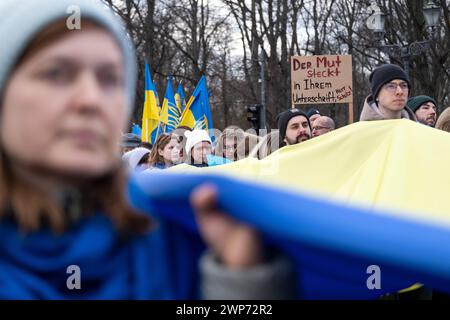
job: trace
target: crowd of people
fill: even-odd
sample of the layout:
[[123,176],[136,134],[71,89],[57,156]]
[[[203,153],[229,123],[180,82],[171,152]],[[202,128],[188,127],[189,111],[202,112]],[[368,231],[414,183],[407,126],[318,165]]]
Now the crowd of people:
[[[122,158],[129,168],[140,171],[144,169],[164,169],[183,163],[198,167],[204,167],[212,164],[207,157],[212,155],[224,159],[223,164],[240,160],[250,156],[261,160],[284,145],[291,145],[320,136],[335,129],[335,123],[333,119],[327,116],[321,115],[317,109],[311,107],[306,114],[299,109],[294,108],[280,114],[278,118],[278,129],[261,136],[253,132],[247,132],[235,125],[228,126],[223,130],[214,142],[211,139],[208,130],[192,129],[185,126],[176,129],[170,133],[163,133],[158,136],[154,144],[142,143],[139,136],[131,133],[123,134],[121,143],[122,153]],[[218,162],[212,162],[214,166]]]
[[[149,276],[153,270],[164,273],[170,272],[160,267],[165,256],[155,259],[154,254],[161,249],[158,227],[150,212],[139,212],[128,203],[125,190],[128,172],[124,168],[123,161],[132,170],[164,170],[180,163],[201,167],[209,165],[208,155],[235,161],[251,156],[263,159],[278,148],[294,145],[335,130],[334,120],[312,109],[306,113],[297,108],[290,108],[278,116],[278,130],[260,138],[234,126],[227,127],[213,144],[207,131],[181,127],[168,134],[161,134],[153,145],[142,143],[139,137],[122,133],[130,117],[136,89],[136,53],[118,18],[96,0],[59,0],[43,2],[39,0],[7,0],[0,3],[0,37],[3,41],[0,65],[1,114],[0,119],[0,298],[29,298],[50,299],[79,298],[78,293],[66,287],[66,266],[77,264],[87,278],[82,287],[83,298],[135,299],[170,299],[175,297],[172,286]],[[293,279],[294,275],[288,259],[275,253],[267,254],[257,231],[231,218],[216,206],[217,191],[211,186],[198,186],[191,197],[200,232],[208,248],[200,262],[202,280],[200,297],[204,299],[278,299],[298,297]],[[400,66],[384,65],[374,70],[370,78],[372,93],[366,101],[360,120],[373,120],[406,118],[432,126],[436,124],[436,103],[431,97],[418,96],[409,100],[410,81]],[[66,27],[67,8],[74,5],[80,6],[83,17],[81,30],[71,30]],[[448,108],[437,122],[439,127],[448,130]]]
[[[305,112],[298,108],[290,108],[277,116],[277,129],[263,136],[259,136],[245,131],[237,126],[228,126],[220,135],[213,145],[206,130],[192,130],[186,127],[175,130],[169,135],[174,143],[167,148],[172,148],[175,152],[169,153],[164,149],[166,144],[161,141],[169,141],[169,138],[158,139],[154,146],[161,153],[166,153],[165,164],[142,160],[142,167],[167,168],[176,164],[185,163],[199,167],[208,166],[207,156],[213,154],[231,161],[236,161],[250,156],[261,160],[279,148],[284,146],[297,144],[328,133],[337,128],[333,119],[320,113],[316,108],[310,108]],[[410,82],[408,76],[401,67],[391,64],[385,64],[375,69],[370,76],[371,94],[366,98],[360,117],[360,121],[399,119],[403,118],[418,122],[424,125],[447,131],[449,127],[449,108],[443,111],[438,120],[438,109],[436,101],[432,97],[425,95],[410,96]],[[126,134],[122,146],[125,153],[130,141],[130,134]],[[139,146],[139,136],[131,137],[136,141],[135,146]],[[133,160],[128,162],[132,168],[136,167]],[[140,149],[130,152],[138,154]],[[127,152],[124,156],[125,160],[129,158]]]

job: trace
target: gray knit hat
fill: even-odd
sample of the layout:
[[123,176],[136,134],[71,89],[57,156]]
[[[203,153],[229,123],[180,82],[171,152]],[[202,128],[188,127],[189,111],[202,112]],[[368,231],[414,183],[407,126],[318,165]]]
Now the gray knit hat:
[[127,106],[130,115],[134,102],[136,83],[136,60],[134,47],[121,22],[112,12],[112,11],[98,0],[0,0],[0,35],[1,43],[0,66],[0,94],[4,92],[4,88],[12,70],[24,51],[36,35],[51,23],[64,19],[68,19],[73,13],[72,8],[78,8],[81,16],[81,30],[83,27],[83,20],[87,18],[99,24],[112,33],[122,51],[125,65],[125,85],[127,97]]

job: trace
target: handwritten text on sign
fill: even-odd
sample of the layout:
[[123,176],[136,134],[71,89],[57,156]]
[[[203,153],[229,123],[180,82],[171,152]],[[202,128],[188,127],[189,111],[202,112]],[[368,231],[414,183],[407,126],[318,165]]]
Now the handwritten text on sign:
[[352,60],[351,55],[323,55],[321,56],[295,56],[291,57],[291,73],[292,95],[292,104],[313,104],[336,103],[352,103]]

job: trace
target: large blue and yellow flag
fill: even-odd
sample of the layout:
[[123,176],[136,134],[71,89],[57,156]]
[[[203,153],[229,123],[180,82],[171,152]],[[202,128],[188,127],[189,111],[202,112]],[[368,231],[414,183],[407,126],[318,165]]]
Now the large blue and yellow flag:
[[160,112],[158,95],[154,84],[151,77],[150,70],[148,63],[146,63],[145,68],[145,99],[142,117],[142,129],[141,140],[145,142],[155,143],[158,133],[158,129],[160,120],[159,115]]
[[[296,145],[284,147],[262,160],[250,158],[224,165],[200,169],[183,165],[161,172],[151,172],[135,176],[130,182],[131,200],[140,209],[152,212],[171,224],[178,226],[180,232],[193,243],[199,239],[196,223],[188,198],[193,189],[204,183],[213,184],[218,191],[218,205],[220,209],[260,231],[269,245],[282,251],[296,264],[298,297],[308,299],[375,299],[387,293],[395,293],[419,283],[429,288],[450,293],[450,202],[446,200],[450,192],[450,169],[450,134],[407,120],[387,120],[356,123]],[[185,256],[198,257],[198,252],[194,250]]]
[[175,101],[175,98],[172,86],[172,77],[169,77],[164,100],[160,116],[161,122],[165,124],[164,132],[169,133],[177,127],[179,123],[181,115],[181,111],[178,107]]
[[[179,125],[184,125],[189,127],[193,129],[202,129],[204,130],[213,129],[213,125],[210,108],[209,95],[208,90],[206,84],[206,80],[205,76],[202,76],[187,104],[182,115],[182,118]],[[209,133],[212,134],[212,131]]]
[[[177,88],[177,90],[175,94],[175,101],[177,106],[180,111],[181,109],[181,114],[183,113],[186,106],[186,102],[183,88],[181,84],[182,83],[180,83]],[[181,118],[181,115],[180,116]]]

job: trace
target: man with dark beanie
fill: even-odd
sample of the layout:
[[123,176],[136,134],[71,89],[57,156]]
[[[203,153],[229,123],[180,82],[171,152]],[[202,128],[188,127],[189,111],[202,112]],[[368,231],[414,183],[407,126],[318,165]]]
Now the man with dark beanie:
[[[369,78],[372,93],[366,98],[360,118],[361,121],[380,120],[399,119],[404,118],[416,121],[415,115],[406,105],[409,96],[410,88],[410,84],[408,76],[402,68],[396,65],[390,64],[385,64],[374,69]],[[414,299],[429,299],[431,290],[422,286],[414,286],[397,293],[393,293],[380,299],[397,299],[401,300]]]
[[277,118],[278,120],[278,128],[280,132],[280,147],[287,145],[291,145],[299,143],[307,140],[311,138],[311,128],[309,120],[306,114],[301,110],[297,108],[293,108],[279,114]]
[[416,117],[419,122],[434,128],[437,120],[437,112],[436,101],[431,97],[424,95],[420,95],[410,98],[407,103],[407,107],[411,109],[414,113]]
[[306,114],[309,119],[311,125],[315,120],[321,116],[320,111],[315,108],[311,108],[313,107],[309,108]]
[[416,121],[414,114],[406,105],[410,89],[410,84],[408,76],[402,68],[393,64],[385,64],[376,68],[371,74],[369,78],[372,94],[366,98],[360,118],[361,121],[376,120],[398,119],[403,118],[410,119]]

